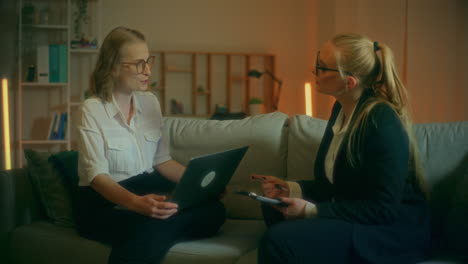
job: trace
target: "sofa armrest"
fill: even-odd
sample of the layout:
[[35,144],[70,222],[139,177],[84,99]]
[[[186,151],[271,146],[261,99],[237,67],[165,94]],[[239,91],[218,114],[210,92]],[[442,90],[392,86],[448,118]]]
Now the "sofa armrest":
[[0,241],[2,244],[11,231],[18,226],[28,224],[37,219],[44,218],[44,214],[41,211],[40,202],[34,192],[28,177],[28,170],[24,168],[7,171],[0,171],[0,216]]

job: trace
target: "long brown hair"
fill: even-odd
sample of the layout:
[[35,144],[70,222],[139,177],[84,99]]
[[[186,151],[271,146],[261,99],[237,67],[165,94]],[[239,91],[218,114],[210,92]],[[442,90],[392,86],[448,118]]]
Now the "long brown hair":
[[338,34],[331,41],[336,47],[335,57],[338,69],[343,80],[349,72],[358,79],[358,85],[365,89],[372,89],[375,95],[367,100],[359,110],[348,132],[348,142],[346,148],[347,157],[349,162],[354,166],[362,160],[361,155],[353,155],[353,150],[358,149],[354,153],[361,153],[359,149],[364,139],[362,131],[368,121],[369,114],[374,107],[380,103],[384,103],[388,105],[395,111],[408,135],[410,146],[409,172],[415,173],[418,184],[421,190],[427,195],[427,190],[424,182],[423,173],[412,125],[411,118],[408,109],[408,95],[405,87],[398,76],[394,63],[393,51],[383,43],[374,42],[364,36],[356,34]]
[[117,27],[110,32],[103,41],[95,68],[91,76],[90,85],[90,95],[100,98],[103,101],[108,102],[112,100],[112,94],[114,87],[114,81],[112,77],[112,72],[117,66],[121,60],[121,50],[124,45],[133,42],[145,42],[145,36],[140,32],[136,30],[123,27]]

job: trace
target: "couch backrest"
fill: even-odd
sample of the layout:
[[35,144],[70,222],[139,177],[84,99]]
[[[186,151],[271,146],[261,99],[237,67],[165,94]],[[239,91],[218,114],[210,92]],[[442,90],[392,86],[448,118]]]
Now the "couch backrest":
[[454,177],[458,171],[463,170],[463,167],[468,165],[468,121],[463,122],[415,124],[414,129],[423,166],[426,182],[431,191],[438,184],[448,177]]
[[261,218],[259,204],[245,197],[232,193],[237,190],[246,190],[260,192],[260,185],[250,180],[249,175],[253,173],[272,175],[285,178],[286,174],[287,138],[285,130],[288,116],[278,112],[268,114],[258,115],[239,120],[227,120],[223,121],[209,120],[200,120],[177,118],[166,118],[164,123],[169,137],[171,154],[174,159],[186,165],[191,157],[217,152],[249,144],[249,149],[230,182],[224,201],[230,218],[256,219]]
[[[465,166],[468,166],[468,122],[457,122],[453,123],[437,123],[417,124],[413,126],[417,141],[426,181],[430,191],[432,191],[433,187],[448,177],[454,177],[458,171],[463,171]],[[287,174],[289,180],[314,179],[313,171],[314,164],[319,145],[324,133],[327,121],[314,118],[302,115],[296,115],[290,118],[288,140],[288,160]]]
[[304,115],[296,115],[291,118],[289,123],[287,169],[287,179],[293,181],[309,179],[314,179],[314,171],[315,161],[319,146],[323,136],[327,122],[327,121],[318,119]]
[[425,176],[426,184],[430,192],[430,197],[429,201],[431,216],[431,226],[434,246],[440,251],[451,251],[466,252],[467,246],[468,227],[465,222],[468,221],[468,151],[468,122],[445,123],[438,123],[416,124],[414,128]]

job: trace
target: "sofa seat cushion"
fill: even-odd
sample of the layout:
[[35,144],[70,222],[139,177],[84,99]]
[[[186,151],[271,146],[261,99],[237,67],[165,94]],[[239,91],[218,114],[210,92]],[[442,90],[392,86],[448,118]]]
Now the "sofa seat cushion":
[[256,248],[261,237],[266,230],[264,223],[260,220],[227,220],[216,236],[210,238],[199,240],[183,242],[179,243],[172,247],[165,259],[164,264],[187,263],[219,264],[220,263],[235,263],[244,255]]
[[21,264],[38,263],[59,264],[63,263],[74,264],[80,264],[84,263],[91,264],[100,264],[107,263],[107,259],[110,252],[110,248],[104,244],[83,238],[79,236],[74,228],[62,227],[46,221],[43,221],[21,226],[14,230],[11,235],[11,242],[10,255],[13,263]]
[[[80,263],[99,264],[107,263],[107,259],[110,253],[110,246],[80,237],[73,228],[61,227],[44,221],[22,226],[12,232],[10,253],[13,262],[18,264],[35,263],[39,264],[44,263],[50,264],[59,263],[82,264]],[[227,220],[216,236],[205,239],[181,242],[173,246],[164,260],[163,264],[180,263],[236,263],[241,256],[255,249],[261,236],[267,230],[262,220]]]

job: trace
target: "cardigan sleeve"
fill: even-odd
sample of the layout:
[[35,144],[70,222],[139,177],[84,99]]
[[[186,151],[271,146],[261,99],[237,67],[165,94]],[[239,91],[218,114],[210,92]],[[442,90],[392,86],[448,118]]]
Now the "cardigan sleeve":
[[364,129],[360,131],[365,135],[363,144],[361,150],[362,157],[360,167],[366,182],[358,183],[363,185],[364,192],[359,195],[360,199],[352,200],[341,200],[333,202],[326,202],[317,204],[318,217],[342,219],[351,222],[363,224],[390,224],[394,222],[397,216],[399,205],[403,196],[405,183],[408,169],[409,149],[409,141],[405,130],[400,120],[392,108],[385,104],[378,104],[371,111]]

